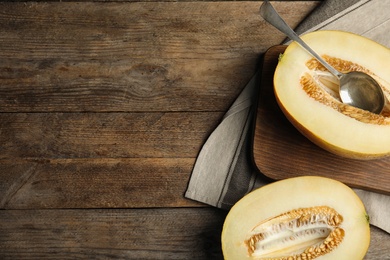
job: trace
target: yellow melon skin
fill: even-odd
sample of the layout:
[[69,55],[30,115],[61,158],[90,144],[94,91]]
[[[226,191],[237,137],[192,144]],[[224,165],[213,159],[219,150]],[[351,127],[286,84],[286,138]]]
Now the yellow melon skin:
[[328,253],[315,258],[321,260],[332,260],[336,259],[341,260],[356,260],[363,259],[368,249],[370,240],[370,231],[367,214],[363,204],[359,198],[352,189],[340,182],[332,179],[322,177],[310,176],[302,176],[275,182],[271,184],[264,186],[248,194],[235,204],[226,217],[221,237],[223,254],[226,260],[256,259],[289,259],[288,256],[275,258],[259,257],[253,257],[249,252],[246,242],[257,225],[286,212],[301,208],[307,208],[319,206],[326,206],[332,208],[342,216],[343,220],[340,226],[344,231],[344,237],[338,246]]
[[[274,76],[274,90],[277,101],[283,112],[293,125],[312,142],[325,149],[335,154],[345,157],[357,159],[372,159],[390,156],[390,119],[385,117],[386,124],[379,124],[363,122],[350,117],[310,97],[302,88],[300,80],[305,73],[312,73],[305,63],[313,57],[295,43],[291,43],[287,48],[278,63]],[[326,55],[357,64],[373,73],[381,82],[386,94],[390,94],[390,75],[389,70],[390,50],[382,45],[361,36],[341,31],[319,31],[306,34],[301,38],[320,55]]]

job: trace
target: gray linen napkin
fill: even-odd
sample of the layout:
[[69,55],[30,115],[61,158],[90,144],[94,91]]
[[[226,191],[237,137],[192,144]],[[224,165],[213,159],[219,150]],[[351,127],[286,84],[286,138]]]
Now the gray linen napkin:
[[344,0],[342,1],[332,0],[325,1],[318,7],[301,23],[294,30],[299,34],[306,32],[313,31],[317,30],[322,27],[329,23],[333,22],[338,19],[342,19],[346,14],[370,1],[371,0]]
[[[222,119],[219,125],[210,136],[202,148],[196,161],[188,186],[185,197],[220,208],[228,209],[247,193],[269,182],[258,170],[255,166],[252,159],[252,134],[260,84],[260,69],[247,85]],[[364,28],[355,22],[351,25],[351,19],[356,19],[356,14],[365,15],[367,10],[373,9],[390,3],[390,0],[347,0],[343,1],[327,0],[295,29],[299,33],[321,29],[331,29],[335,22],[337,28],[346,28],[362,35],[367,34],[379,42],[387,40],[390,46],[390,39],[384,38],[384,31],[389,29],[384,25],[389,19],[386,8],[376,16],[377,24],[371,24],[370,29]],[[368,207],[367,209],[372,219],[371,223],[389,232],[390,228],[388,221],[390,217],[390,196],[354,189]],[[359,10],[363,5],[365,9]]]
[[236,201],[254,188],[256,181],[261,183],[260,175],[249,161],[250,137],[248,133],[252,128],[252,124],[255,113],[255,107],[259,86],[259,77],[260,73],[258,72],[247,85],[225,115],[219,125],[209,137],[199,154],[185,195],[188,198],[193,199],[214,206],[227,209],[231,207]]

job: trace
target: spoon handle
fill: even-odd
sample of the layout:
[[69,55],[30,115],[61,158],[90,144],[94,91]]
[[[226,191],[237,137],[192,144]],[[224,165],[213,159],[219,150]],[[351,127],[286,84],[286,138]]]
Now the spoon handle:
[[269,2],[270,1],[266,0],[260,7],[260,15],[268,22],[286,35],[292,40],[296,42],[300,45],[306,50],[314,57],[332,74],[339,79],[344,75],[334,68],[324,60],[314,51],[296,34],[294,30],[292,30],[277,12]]

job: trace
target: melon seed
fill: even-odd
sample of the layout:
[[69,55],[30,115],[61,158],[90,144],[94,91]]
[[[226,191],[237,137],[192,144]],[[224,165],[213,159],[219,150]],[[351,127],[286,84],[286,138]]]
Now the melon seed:
[[327,206],[317,206],[315,207],[295,209],[271,218],[260,223],[254,227],[250,233],[249,237],[245,242],[249,255],[257,259],[272,260],[281,260],[314,259],[320,256],[328,253],[338,246],[344,238],[345,232],[340,226],[344,218],[333,209]]
[[[385,118],[380,118],[368,115],[369,119],[364,119],[367,115],[366,111],[349,106],[348,110],[352,110],[355,111],[351,114],[344,113],[345,108],[337,109],[341,102],[338,91],[339,84],[336,78],[327,71],[325,67],[313,58],[306,62],[306,66],[311,70],[313,77],[306,73],[301,79],[301,85],[304,87],[303,83],[308,84],[314,84],[310,91],[309,96],[325,104],[326,104],[322,98],[329,99],[333,98],[337,103],[330,107],[340,110],[340,112],[358,120],[368,123],[379,124],[389,124],[390,122],[385,122]],[[339,71],[345,73],[353,71],[360,71],[370,75],[376,79],[381,86],[386,96],[389,96],[390,94],[383,84],[390,84],[385,82],[369,70],[358,64],[348,61],[326,55],[321,57]],[[318,94],[324,96],[320,99],[316,99],[316,95],[313,95],[313,91],[315,92],[320,91],[322,88],[322,93]],[[388,114],[382,114],[382,116],[388,117]],[[325,95],[324,90],[330,95]],[[307,77],[312,77],[312,79],[307,79]]]

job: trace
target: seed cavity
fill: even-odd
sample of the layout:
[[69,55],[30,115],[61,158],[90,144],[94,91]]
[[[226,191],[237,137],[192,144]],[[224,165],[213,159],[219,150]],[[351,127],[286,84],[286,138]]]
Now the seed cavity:
[[[323,55],[322,58],[331,65],[337,70],[343,73],[346,73],[352,71],[360,71],[372,75],[373,73],[369,71],[369,70],[358,64],[348,61],[343,60],[335,57],[332,57],[328,55]],[[318,70],[327,71],[327,69],[315,59],[313,58],[306,63],[307,67],[312,70]]]
[[[380,125],[386,125],[390,124],[390,114],[383,113],[379,115],[374,113],[347,105],[342,102],[339,95],[339,82],[333,75],[328,72],[324,66],[314,59],[310,59],[306,64],[310,71],[301,76],[300,83],[303,89],[307,94],[309,96],[319,102],[334,109],[339,112],[347,116],[355,119],[361,122]],[[359,65],[352,62],[324,55],[323,58],[334,67],[341,72],[346,73],[352,71],[359,71],[367,73],[377,80],[383,90],[388,99],[390,97],[390,93],[388,89],[383,86],[385,85],[390,86],[390,84],[386,82],[367,69]]]
[[314,259],[330,252],[340,244],[344,237],[344,231],[340,226],[344,218],[333,209],[327,206],[316,206],[318,207],[303,208],[295,209],[264,221],[260,223],[251,230],[249,237],[245,242],[249,254],[253,259],[274,260],[298,260]]

